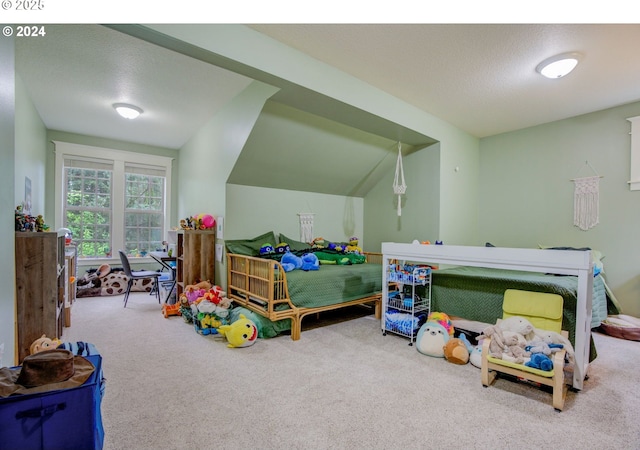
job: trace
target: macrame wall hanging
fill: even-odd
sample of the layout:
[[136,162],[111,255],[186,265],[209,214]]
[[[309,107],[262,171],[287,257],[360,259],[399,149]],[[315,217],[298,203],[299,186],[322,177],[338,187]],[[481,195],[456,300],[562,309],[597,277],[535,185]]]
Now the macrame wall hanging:
[[314,213],[298,213],[300,225],[300,242],[311,243],[314,238],[313,230],[314,222]]
[[398,142],[398,154],[394,182],[393,184],[394,194],[398,195],[397,215],[401,217],[401,195],[405,194],[407,186],[406,185],[404,175],[402,161],[401,144],[402,143]]
[[595,174],[594,176],[575,178],[570,181],[574,181],[574,225],[584,231],[594,227],[599,223],[599,182],[601,177],[589,163],[587,160],[585,163]]

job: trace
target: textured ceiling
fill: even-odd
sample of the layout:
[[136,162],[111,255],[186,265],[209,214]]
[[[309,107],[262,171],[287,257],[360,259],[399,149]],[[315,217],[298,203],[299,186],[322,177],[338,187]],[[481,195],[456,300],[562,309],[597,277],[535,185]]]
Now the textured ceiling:
[[[362,196],[393,161],[394,143],[401,136],[407,153],[432,144],[431,138],[397,126],[356,108],[311,91],[216,55],[194,58],[180,52],[196,54],[199,49],[166,39],[161,42],[179,52],[151,43],[157,36],[144,36],[149,27],[123,25],[121,32],[109,26],[73,25],[48,25],[46,38],[16,39],[16,69],[43,121],[49,129],[178,149],[184,145],[192,136],[255,77],[282,89],[273,97],[287,106],[267,105],[229,179],[233,182],[278,188]],[[640,101],[640,53],[636,48],[640,38],[640,25],[253,25],[252,28],[403,100],[480,138],[625,104]],[[567,51],[577,51],[585,55],[575,71],[563,79],[547,80],[535,72],[536,65],[544,58]],[[145,113],[134,122],[119,118],[110,106],[117,101],[137,104]],[[312,180],[314,167],[326,161],[338,161],[330,180]],[[273,161],[298,161],[296,166],[269,166]],[[270,142],[269,155],[264,154],[264,142]],[[293,139],[300,130],[306,130],[303,136]],[[292,106],[304,113],[290,112]],[[360,128],[352,131],[345,123]],[[241,70],[242,75],[226,69]]]
[[[345,72],[442,119],[479,138],[575,116],[640,100],[640,53],[636,49],[640,38],[640,25],[495,24],[491,25],[471,24],[457,25],[435,24],[398,25],[336,24],[313,25],[297,24],[263,24],[250,27]],[[545,58],[569,51],[582,52],[583,59],[574,72],[562,79],[547,80],[535,72],[535,67]]]
[[[331,24],[319,25],[291,24],[261,24],[252,28],[339,69],[479,137],[488,136],[634,102],[640,100],[640,53],[636,49],[640,38],[640,25],[564,25],[558,24],[528,25],[430,24],[402,25]],[[48,25],[46,39],[16,39],[16,66],[40,115],[48,128],[173,148],[179,148],[231,98],[250,82],[249,78],[99,25]],[[566,51],[579,51],[585,56],[574,72],[561,80],[547,80],[535,72],[536,65],[545,58]],[[114,115],[110,105],[115,102],[131,102],[144,109],[145,113],[136,122],[127,122]]]
[[[57,130],[170,148],[179,148],[223,106],[253,80],[99,25],[75,25],[47,25],[46,38],[16,39],[16,70],[24,82],[38,112],[48,129]],[[138,119],[131,121],[118,117],[111,105],[117,102],[131,103],[145,110]]]

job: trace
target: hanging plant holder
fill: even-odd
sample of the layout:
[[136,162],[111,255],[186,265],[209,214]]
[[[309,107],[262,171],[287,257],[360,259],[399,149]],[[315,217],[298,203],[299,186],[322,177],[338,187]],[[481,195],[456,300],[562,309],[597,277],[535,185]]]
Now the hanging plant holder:
[[405,194],[407,186],[406,185],[404,176],[402,159],[401,146],[401,142],[398,142],[398,152],[397,161],[393,186],[394,194],[398,195],[397,215],[401,217],[401,196]]

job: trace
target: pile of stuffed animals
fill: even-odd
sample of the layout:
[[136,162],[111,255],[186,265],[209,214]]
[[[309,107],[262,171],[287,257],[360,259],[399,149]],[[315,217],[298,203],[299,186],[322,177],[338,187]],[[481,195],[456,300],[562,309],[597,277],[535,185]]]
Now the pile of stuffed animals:
[[326,241],[324,238],[320,237],[314,239],[311,243],[311,248],[303,252],[292,252],[288,243],[280,243],[274,247],[271,243],[264,243],[259,250],[260,257],[278,260],[281,264],[284,271],[289,272],[298,269],[305,271],[319,270],[321,264],[346,265],[366,263],[366,257],[362,254],[362,250],[358,245],[358,237],[351,237],[348,244],[339,244]]
[[175,305],[163,304],[163,313],[165,318],[171,315],[181,315],[186,323],[193,323],[196,333],[203,335],[213,335],[226,338],[229,347],[233,348],[250,346],[256,342],[258,335],[258,329],[254,322],[240,314],[239,319],[230,324],[229,320],[232,304],[231,300],[226,297],[226,293],[218,285],[212,285],[209,280],[186,286]]
[[207,230],[212,229],[216,227],[216,220],[212,215],[208,214],[198,214],[180,220],[180,228],[184,230]]
[[559,333],[545,330],[537,329],[525,318],[518,316],[500,320],[494,325],[487,326],[477,338],[478,344],[473,346],[464,333],[459,333],[458,338],[454,337],[454,328],[451,320],[446,314],[439,312],[432,312],[419,330],[416,339],[416,348],[420,353],[430,356],[444,358],[448,361],[457,364],[465,364],[469,362],[479,368],[481,364],[482,341],[486,338],[490,337],[489,355],[493,357],[544,371],[550,371],[554,367],[550,355],[565,348],[569,365],[574,363],[574,351],[570,341]]

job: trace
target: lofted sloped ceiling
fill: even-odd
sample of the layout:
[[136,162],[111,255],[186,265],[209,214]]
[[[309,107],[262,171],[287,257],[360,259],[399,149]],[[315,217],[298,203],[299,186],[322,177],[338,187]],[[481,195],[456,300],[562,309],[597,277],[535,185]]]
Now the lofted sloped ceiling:
[[[205,50],[144,25],[48,24],[46,36],[33,39],[16,39],[16,69],[46,128],[178,149],[253,79],[280,88],[271,101],[300,111],[287,115],[272,104],[266,106],[229,182],[304,190],[352,195],[364,195],[370,183],[391,158],[380,149],[392,154],[398,139],[409,146],[402,153],[431,146],[434,140],[384,119],[245,64]],[[480,138],[638,101],[640,94],[636,75],[640,69],[640,54],[634,48],[640,37],[639,24],[256,24],[238,29],[240,37],[248,32],[314,58]],[[584,57],[575,71],[560,80],[546,80],[534,71],[540,60],[565,51],[579,51]],[[311,162],[318,164],[319,154],[339,164],[351,164],[351,172],[337,170],[328,181],[291,174],[305,174]],[[110,104],[120,101],[135,103],[146,111],[137,122],[125,122],[115,116]],[[276,139],[304,129],[309,135],[286,143]],[[286,171],[270,166],[270,172],[253,163],[265,157],[264,165],[277,160]],[[192,24],[205,31],[218,25]],[[378,144],[371,144],[367,133],[378,137]],[[267,147],[259,142],[275,142]]]
[[[263,109],[228,180],[232,184],[244,185],[362,197],[377,183],[382,175],[395,168],[399,142],[364,131],[270,100]],[[402,155],[407,155],[426,146],[413,146],[402,143]]]
[[[238,184],[343,195],[364,196],[384,170],[392,170],[397,149],[397,140],[402,139],[404,155],[433,143],[433,139],[384,119],[255,69],[162,34],[141,25],[68,24],[47,26],[47,36],[40,39],[16,40],[16,68],[37,111],[48,129],[155,146],[179,149],[212,117],[254,79],[281,88],[266,107],[227,182]],[[111,105],[116,102],[134,103],[145,112],[133,122],[117,117]],[[322,177],[317,177],[316,165],[332,165],[332,170]]]

